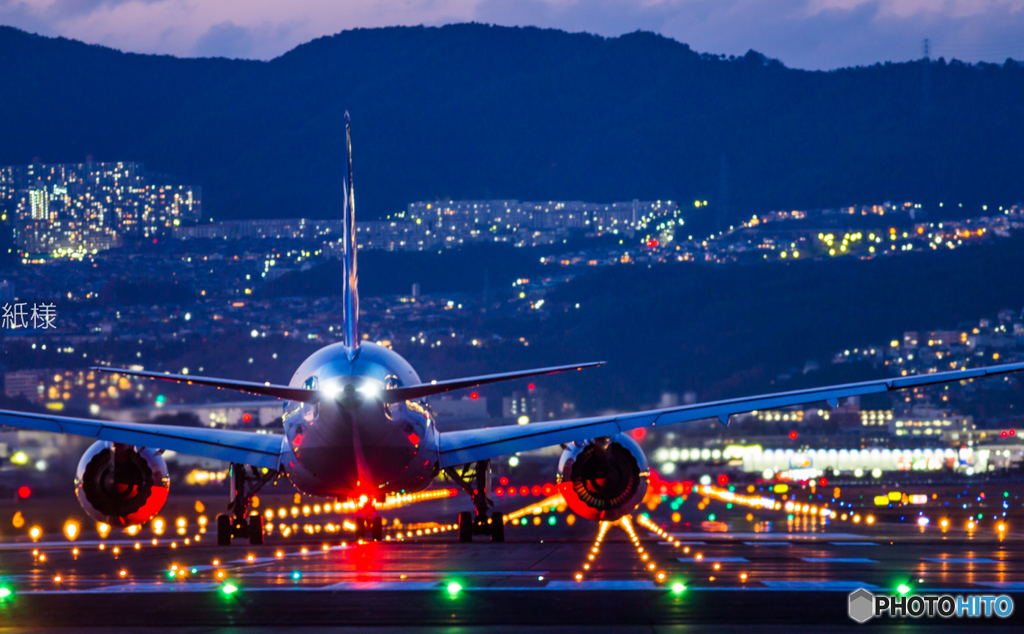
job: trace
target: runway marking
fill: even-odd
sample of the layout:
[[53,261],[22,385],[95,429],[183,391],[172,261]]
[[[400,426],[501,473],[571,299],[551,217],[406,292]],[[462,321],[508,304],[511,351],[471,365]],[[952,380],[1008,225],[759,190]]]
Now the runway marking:
[[854,590],[862,588],[869,590],[876,590],[881,589],[877,586],[858,581],[836,580],[760,580],[760,583],[773,590],[793,590],[816,591],[833,591]]
[[712,563],[749,563],[748,559],[741,557],[702,557],[700,560],[695,557],[685,557],[683,558],[677,558],[679,562],[688,563],[697,563],[701,562]]
[[800,560],[810,563],[878,563],[877,561],[865,558],[847,557],[849,558],[839,557],[805,557]]
[[876,546],[879,544],[872,542],[866,542],[853,541],[849,542],[828,542],[832,545],[841,546]]
[[[549,582],[543,587],[539,586],[533,589],[552,590],[661,590],[652,580],[606,580],[564,581],[555,580]],[[527,588],[514,588],[518,590]]]
[[981,563],[988,564],[1007,563],[996,560],[987,558],[925,558],[924,561],[935,563],[949,563],[962,564]]
[[867,540],[867,536],[848,533],[786,533],[720,532],[701,532],[699,533],[671,533],[672,537],[692,538],[722,540],[749,540],[764,541],[807,540],[811,541],[822,540]]
[[[404,575],[408,577],[453,576],[544,576],[549,575],[549,571],[412,571],[385,571],[365,572],[341,570],[337,571],[316,571],[302,572],[302,578],[357,577],[394,577],[398,575]],[[265,571],[263,572],[249,572],[241,573],[235,576],[258,578],[263,577],[291,577],[291,572],[281,571]]]
[[762,541],[761,541],[745,541],[744,544],[754,546],[792,546],[793,544],[789,542]]
[[994,588],[999,590],[1019,592],[1024,590],[1024,582],[975,582],[975,585]]
[[440,589],[444,584],[443,581],[438,580],[434,581],[403,581],[381,582],[341,582],[317,588],[315,590],[328,591],[344,590],[351,591],[377,591],[381,590],[398,591],[407,591]]
[[154,582],[152,583],[133,583],[78,590],[77,592],[92,593],[125,593],[138,592],[149,593],[172,592],[205,592],[220,588],[222,584],[210,582],[192,582],[164,583]]

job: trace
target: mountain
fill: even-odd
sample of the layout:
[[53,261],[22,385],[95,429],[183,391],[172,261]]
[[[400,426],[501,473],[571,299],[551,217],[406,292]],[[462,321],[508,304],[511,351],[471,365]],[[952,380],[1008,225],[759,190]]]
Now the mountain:
[[357,188],[362,218],[381,217],[417,200],[443,198],[580,199],[594,201],[642,199],[709,200],[717,221],[779,208],[805,208],[895,200],[962,202],[976,212],[979,204],[1010,204],[1023,199],[1019,152],[1024,143],[1024,66],[1017,63],[971,65],[940,60],[813,72],[790,69],[753,51],[737,59],[697,53],[684,44],[643,31],[614,38],[549,30],[463,24],[434,28],[358,29],[314,40],[268,62],[138,55],[0,26],[0,164],[24,164],[39,156],[44,162],[81,162],[88,153],[98,160],[132,160],[204,187],[204,214],[218,219],[337,216],[339,210],[342,115],[347,108],[353,115]]

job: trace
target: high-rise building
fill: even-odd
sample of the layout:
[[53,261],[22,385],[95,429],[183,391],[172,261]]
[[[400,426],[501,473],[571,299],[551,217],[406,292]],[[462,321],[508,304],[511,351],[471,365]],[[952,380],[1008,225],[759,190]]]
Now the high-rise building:
[[168,180],[145,173],[141,162],[96,163],[92,161],[78,164],[32,164],[24,166],[0,167],[0,209],[14,228],[16,247],[28,254],[75,255],[119,246],[126,237],[150,238],[166,234],[175,227],[196,222],[201,215],[201,192],[199,187],[161,182]]

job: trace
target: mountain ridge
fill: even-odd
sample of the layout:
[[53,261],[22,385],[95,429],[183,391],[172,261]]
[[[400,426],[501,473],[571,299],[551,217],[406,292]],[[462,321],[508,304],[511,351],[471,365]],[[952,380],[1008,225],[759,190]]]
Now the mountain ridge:
[[708,200],[716,221],[730,221],[772,209],[807,208],[899,200],[963,202],[968,205],[1017,203],[1023,197],[1016,149],[1024,143],[1024,67],[1012,61],[1002,65],[931,61],[927,88],[921,61],[822,71],[793,70],[754,51],[736,59],[696,52],[684,43],[641,31],[614,38],[540,28],[464,24],[441,27],[397,27],[352,30],[310,41],[270,61],[143,55],[0,27],[0,62],[9,70],[0,77],[0,164],[24,164],[39,156],[46,162],[79,162],[89,153],[99,160],[132,160],[204,187],[204,215],[220,220],[277,217],[334,217],[340,207],[341,114],[353,112],[357,184],[361,218],[383,217],[416,200],[498,198],[610,201],[640,199]]

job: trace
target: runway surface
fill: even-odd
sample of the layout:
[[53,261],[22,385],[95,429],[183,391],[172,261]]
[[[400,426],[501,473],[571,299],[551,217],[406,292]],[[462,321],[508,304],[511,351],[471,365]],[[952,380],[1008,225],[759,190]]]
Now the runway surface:
[[[531,508],[507,526],[507,542],[491,543],[481,536],[472,544],[457,543],[456,532],[421,520],[434,516],[449,521],[463,505],[461,499],[426,502],[391,514],[390,542],[356,544],[344,533],[270,537],[265,546],[216,547],[212,535],[175,536],[101,539],[86,531],[73,543],[58,534],[42,535],[38,541],[0,542],[0,588],[11,593],[0,601],[0,617],[5,627],[30,628],[136,626],[214,627],[325,626],[490,626],[517,625],[580,627],[679,625],[734,626],[764,633],[815,624],[843,628],[856,627],[847,615],[848,593],[858,588],[892,594],[902,583],[916,593],[1000,594],[1024,598],[1024,537],[1010,528],[1004,532],[883,522],[822,521],[805,515],[789,520],[785,511],[760,511],[752,521],[743,510],[712,500],[707,510],[719,509],[717,521],[700,521],[702,514],[671,523],[668,504],[645,510],[659,534],[634,521],[635,545],[626,526],[609,526],[599,544],[600,526],[582,521],[567,526],[567,514],[550,505],[535,514]],[[1019,626],[1022,617],[1017,612],[1009,619],[973,619],[971,625]],[[958,620],[902,619],[903,626],[957,626]],[[405,515],[401,542],[392,522]]]

